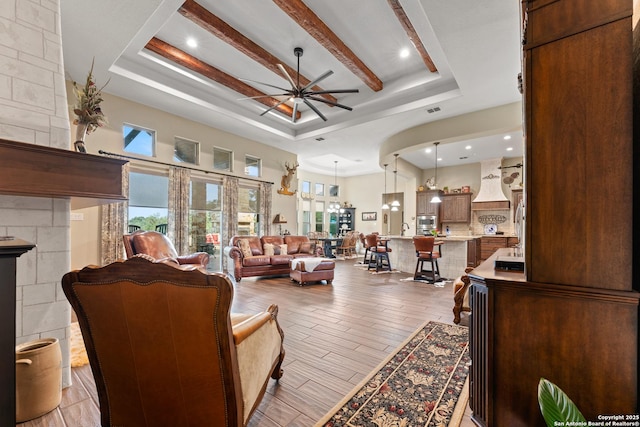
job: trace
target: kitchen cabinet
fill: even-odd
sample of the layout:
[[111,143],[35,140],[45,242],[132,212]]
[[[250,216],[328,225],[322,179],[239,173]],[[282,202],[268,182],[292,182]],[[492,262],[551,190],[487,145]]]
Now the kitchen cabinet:
[[461,193],[457,194],[446,194],[441,197],[441,212],[440,223],[469,223],[471,220],[471,199],[472,193]]
[[475,238],[467,241],[467,267],[475,267],[480,264],[480,251],[481,245],[480,238]]
[[480,240],[480,260],[483,261],[487,259],[496,252],[496,250],[503,248],[509,248],[515,246],[518,242],[518,238],[511,236],[483,236]]
[[349,231],[353,231],[355,228],[355,212],[356,208],[340,208],[340,211],[338,215],[338,226],[340,234],[344,234]]
[[438,203],[430,203],[431,199],[436,195],[442,196],[442,191],[438,190],[428,190],[424,191],[416,191],[416,216],[423,216],[425,215],[430,216],[438,216],[440,204]]

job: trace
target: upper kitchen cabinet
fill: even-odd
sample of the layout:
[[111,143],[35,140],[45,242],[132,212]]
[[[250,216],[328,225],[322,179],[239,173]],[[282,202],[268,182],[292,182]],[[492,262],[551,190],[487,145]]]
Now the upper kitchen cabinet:
[[442,200],[441,205],[441,215],[440,222],[445,223],[469,223],[471,220],[471,201],[472,193],[462,193],[458,194],[446,194],[441,197]]
[[429,190],[425,191],[416,191],[416,215],[419,216],[427,215],[428,216],[438,216],[440,203],[431,203],[431,199],[436,195],[442,196],[442,191],[438,190]]

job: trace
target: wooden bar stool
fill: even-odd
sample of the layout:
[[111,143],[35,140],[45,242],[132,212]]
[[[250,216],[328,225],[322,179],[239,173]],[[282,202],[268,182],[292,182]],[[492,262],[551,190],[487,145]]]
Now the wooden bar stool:
[[[441,256],[441,252],[434,251],[434,247],[436,246],[434,237],[426,236],[413,236],[413,242],[415,247],[417,258],[416,267],[414,275],[414,280],[426,280],[433,283],[442,279],[439,272],[438,260]],[[425,262],[430,266],[430,270],[425,270]]]
[[385,241],[384,246],[378,239],[378,235],[374,234],[370,234],[365,237],[367,248],[370,254],[370,256],[367,269],[369,270],[375,267],[376,271],[391,271],[391,266],[388,253],[392,251],[391,248],[388,248]]

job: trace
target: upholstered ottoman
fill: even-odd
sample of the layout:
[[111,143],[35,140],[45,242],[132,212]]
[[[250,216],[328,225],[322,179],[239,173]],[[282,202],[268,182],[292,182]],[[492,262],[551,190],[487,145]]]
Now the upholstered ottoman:
[[290,277],[292,281],[297,281],[301,286],[309,282],[312,282],[326,280],[328,285],[332,283],[334,276],[335,263],[333,260],[316,257],[314,258],[297,258],[290,261],[291,268]]

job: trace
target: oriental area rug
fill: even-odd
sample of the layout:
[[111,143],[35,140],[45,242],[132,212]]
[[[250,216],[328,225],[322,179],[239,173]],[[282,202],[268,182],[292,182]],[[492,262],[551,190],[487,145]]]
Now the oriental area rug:
[[456,426],[460,424],[468,399],[468,389],[467,380],[470,360],[469,355],[469,333],[467,327],[447,324],[431,321],[422,326],[410,337],[348,395],[317,423],[315,427],[369,427],[389,426],[398,427],[421,426]]

